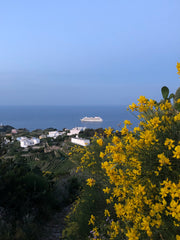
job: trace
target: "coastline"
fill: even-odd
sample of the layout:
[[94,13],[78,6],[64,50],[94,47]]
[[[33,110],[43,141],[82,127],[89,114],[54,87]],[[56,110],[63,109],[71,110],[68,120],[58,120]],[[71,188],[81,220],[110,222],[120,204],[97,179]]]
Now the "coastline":
[[[127,111],[126,106],[97,106],[96,107],[90,106],[85,107],[75,106],[77,107],[71,106],[66,107],[64,106],[4,106],[0,106],[0,122],[4,125],[10,125],[16,128],[25,128],[31,131],[38,129],[54,128],[59,129],[67,128],[70,129],[74,127],[84,127],[96,129],[97,128],[106,128],[111,127],[119,131],[123,125],[123,121],[127,119],[131,121],[133,124],[137,124],[137,121],[135,117]],[[85,116],[100,116],[103,120],[103,122],[83,122],[79,121]]]

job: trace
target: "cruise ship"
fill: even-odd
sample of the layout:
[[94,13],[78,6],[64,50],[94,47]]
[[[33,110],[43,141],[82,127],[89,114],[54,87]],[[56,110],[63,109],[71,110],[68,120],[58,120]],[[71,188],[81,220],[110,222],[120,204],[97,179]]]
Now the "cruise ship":
[[104,120],[100,117],[85,117],[80,120],[83,122],[101,122]]

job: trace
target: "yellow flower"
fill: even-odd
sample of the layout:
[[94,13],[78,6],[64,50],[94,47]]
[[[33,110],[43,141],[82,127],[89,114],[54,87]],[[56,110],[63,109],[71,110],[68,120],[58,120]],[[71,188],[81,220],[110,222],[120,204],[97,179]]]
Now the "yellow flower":
[[103,189],[103,192],[108,194],[110,192],[110,188],[106,187],[107,188]]
[[112,134],[113,130],[113,129],[109,127],[107,130],[106,127],[104,132],[107,136],[108,137]]
[[132,124],[129,120],[125,120],[124,123],[124,125],[132,125]]
[[119,203],[117,205],[116,202],[114,206],[117,217],[119,218],[123,215],[125,214],[125,210],[123,205]]
[[95,223],[95,216],[91,214],[91,217],[88,223],[88,225],[92,224],[93,226]]
[[176,73],[180,75],[180,63],[177,62],[177,63],[176,67],[178,71],[178,72]]
[[175,158],[180,159],[180,146],[176,146],[175,149],[175,151],[173,151],[174,155],[172,156]]
[[100,139],[97,139],[97,142],[99,146],[102,146],[103,145],[103,141],[100,137]]
[[155,144],[155,141],[157,141],[156,137],[152,131],[148,130],[147,130],[143,132],[140,132],[140,136],[143,141],[143,143],[148,144],[146,145]]
[[139,103],[137,104],[146,104],[148,101],[147,97],[146,99],[145,96],[140,96],[138,100]]
[[126,236],[128,237],[128,240],[138,240],[139,239],[139,235],[135,229],[131,228],[132,229],[129,229],[127,233],[126,232]]
[[128,130],[125,124],[125,128],[124,126],[121,130],[121,134],[123,135],[126,135],[128,132]]
[[129,105],[129,109],[133,112],[135,110],[137,110],[138,106],[134,103],[131,104],[133,105]]
[[151,99],[150,99],[148,103],[146,104],[151,108],[149,109],[153,109],[153,108],[155,105],[155,101]]
[[177,122],[175,121],[180,121],[180,113],[179,113],[175,116],[174,117],[174,121]]
[[171,164],[168,158],[166,157],[165,156],[163,152],[162,154],[158,154],[159,162],[160,162],[160,166],[163,166],[165,164],[171,165]]
[[112,221],[110,226],[113,232],[111,234],[111,238],[109,239],[113,239],[116,238],[116,237],[119,233],[120,228],[118,222]]
[[85,181],[87,181],[87,185],[91,186],[90,187],[94,186],[96,181],[94,180],[96,179],[90,178]]
[[167,146],[169,150],[170,150],[175,147],[174,142],[174,140],[167,138],[166,139],[164,143],[165,146]]
[[110,199],[106,199],[106,203],[109,204],[113,201],[112,197],[108,198]]
[[142,230],[145,230],[146,231],[148,236],[150,237],[152,234],[151,230],[150,229],[149,222],[150,224],[150,217],[148,216],[149,217],[144,217],[142,223]]
[[171,209],[172,208],[176,208],[178,204],[176,201],[172,200],[170,204]]
[[110,217],[110,214],[108,210],[106,209],[105,208],[104,215]]
[[140,127],[134,127],[134,131],[133,129],[134,133],[140,132],[139,131],[141,130]]
[[43,171],[43,176],[47,175],[52,173],[53,172],[47,171]]
[[154,129],[158,127],[159,126],[161,122],[159,118],[160,117],[155,117],[153,118],[149,121],[147,122],[152,125]]
[[172,104],[167,100],[166,99],[165,103],[161,103],[160,105],[160,109],[163,111],[166,110],[170,110],[172,108]]
[[93,231],[94,238],[92,239],[97,239],[97,238],[99,235],[98,228],[97,227],[93,228],[92,232]]
[[103,152],[100,152],[100,158],[102,158],[103,159],[105,155]]

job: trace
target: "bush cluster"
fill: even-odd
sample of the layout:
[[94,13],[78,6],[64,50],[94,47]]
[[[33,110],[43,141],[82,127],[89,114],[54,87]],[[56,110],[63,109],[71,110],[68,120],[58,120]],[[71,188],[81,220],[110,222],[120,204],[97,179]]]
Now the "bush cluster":
[[[138,117],[140,121],[139,126],[132,128],[131,122],[126,120],[123,127],[120,132],[115,132],[110,128],[105,130],[106,136],[99,137],[95,135],[90,146],[83,148],[78,147],[72,151],[71,157],[79,161],[78,171],[80,171],[85,180],[84,187],[71,212],[67,217],[67,226],[63,234],[63,239],[114,239],[145,240],[149,239],[158,240],[163,240],[168,239],[175,240],[180,240],[180,111],[180,96],[172,94],[169,97],[169,90],[165,87],[162,89],[163,99],[160,103],[142,96],[138,99],[138,103],[129,106],[129,110],[138,112]],[[177,64],[178,73],[180,73],[180,63]],[[171,102],[174,97],[174,103]]]
[[12,161],[5,159],[7,160],[1,160],[0,165],[0,232],[0,239],[5,240],[10,240],[17,239],[15,240],[37,239],[38,229],[38,222],[42,219],[48,216],[48,214],[52,208],[56,206],[56,202],[53,196],[53,188],[51,179],[46,175],[42,173],[40,169],[37,168],[31,169],[26,162],[22,161]]

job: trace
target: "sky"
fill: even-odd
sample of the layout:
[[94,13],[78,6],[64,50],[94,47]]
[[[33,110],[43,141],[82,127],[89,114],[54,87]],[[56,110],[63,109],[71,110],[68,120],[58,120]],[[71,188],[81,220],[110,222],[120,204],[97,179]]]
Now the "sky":
[[153,0],[149,1],[139,0],[35,0],[28,1],[20,0],[0,1],[0,105],[127,105],[137,101],[140,95],[159,100],[161,99],[161,86],[167,85],[172,93],[179,87],[180,79],[177,74],[176,65],[180,60],[180,0]]

